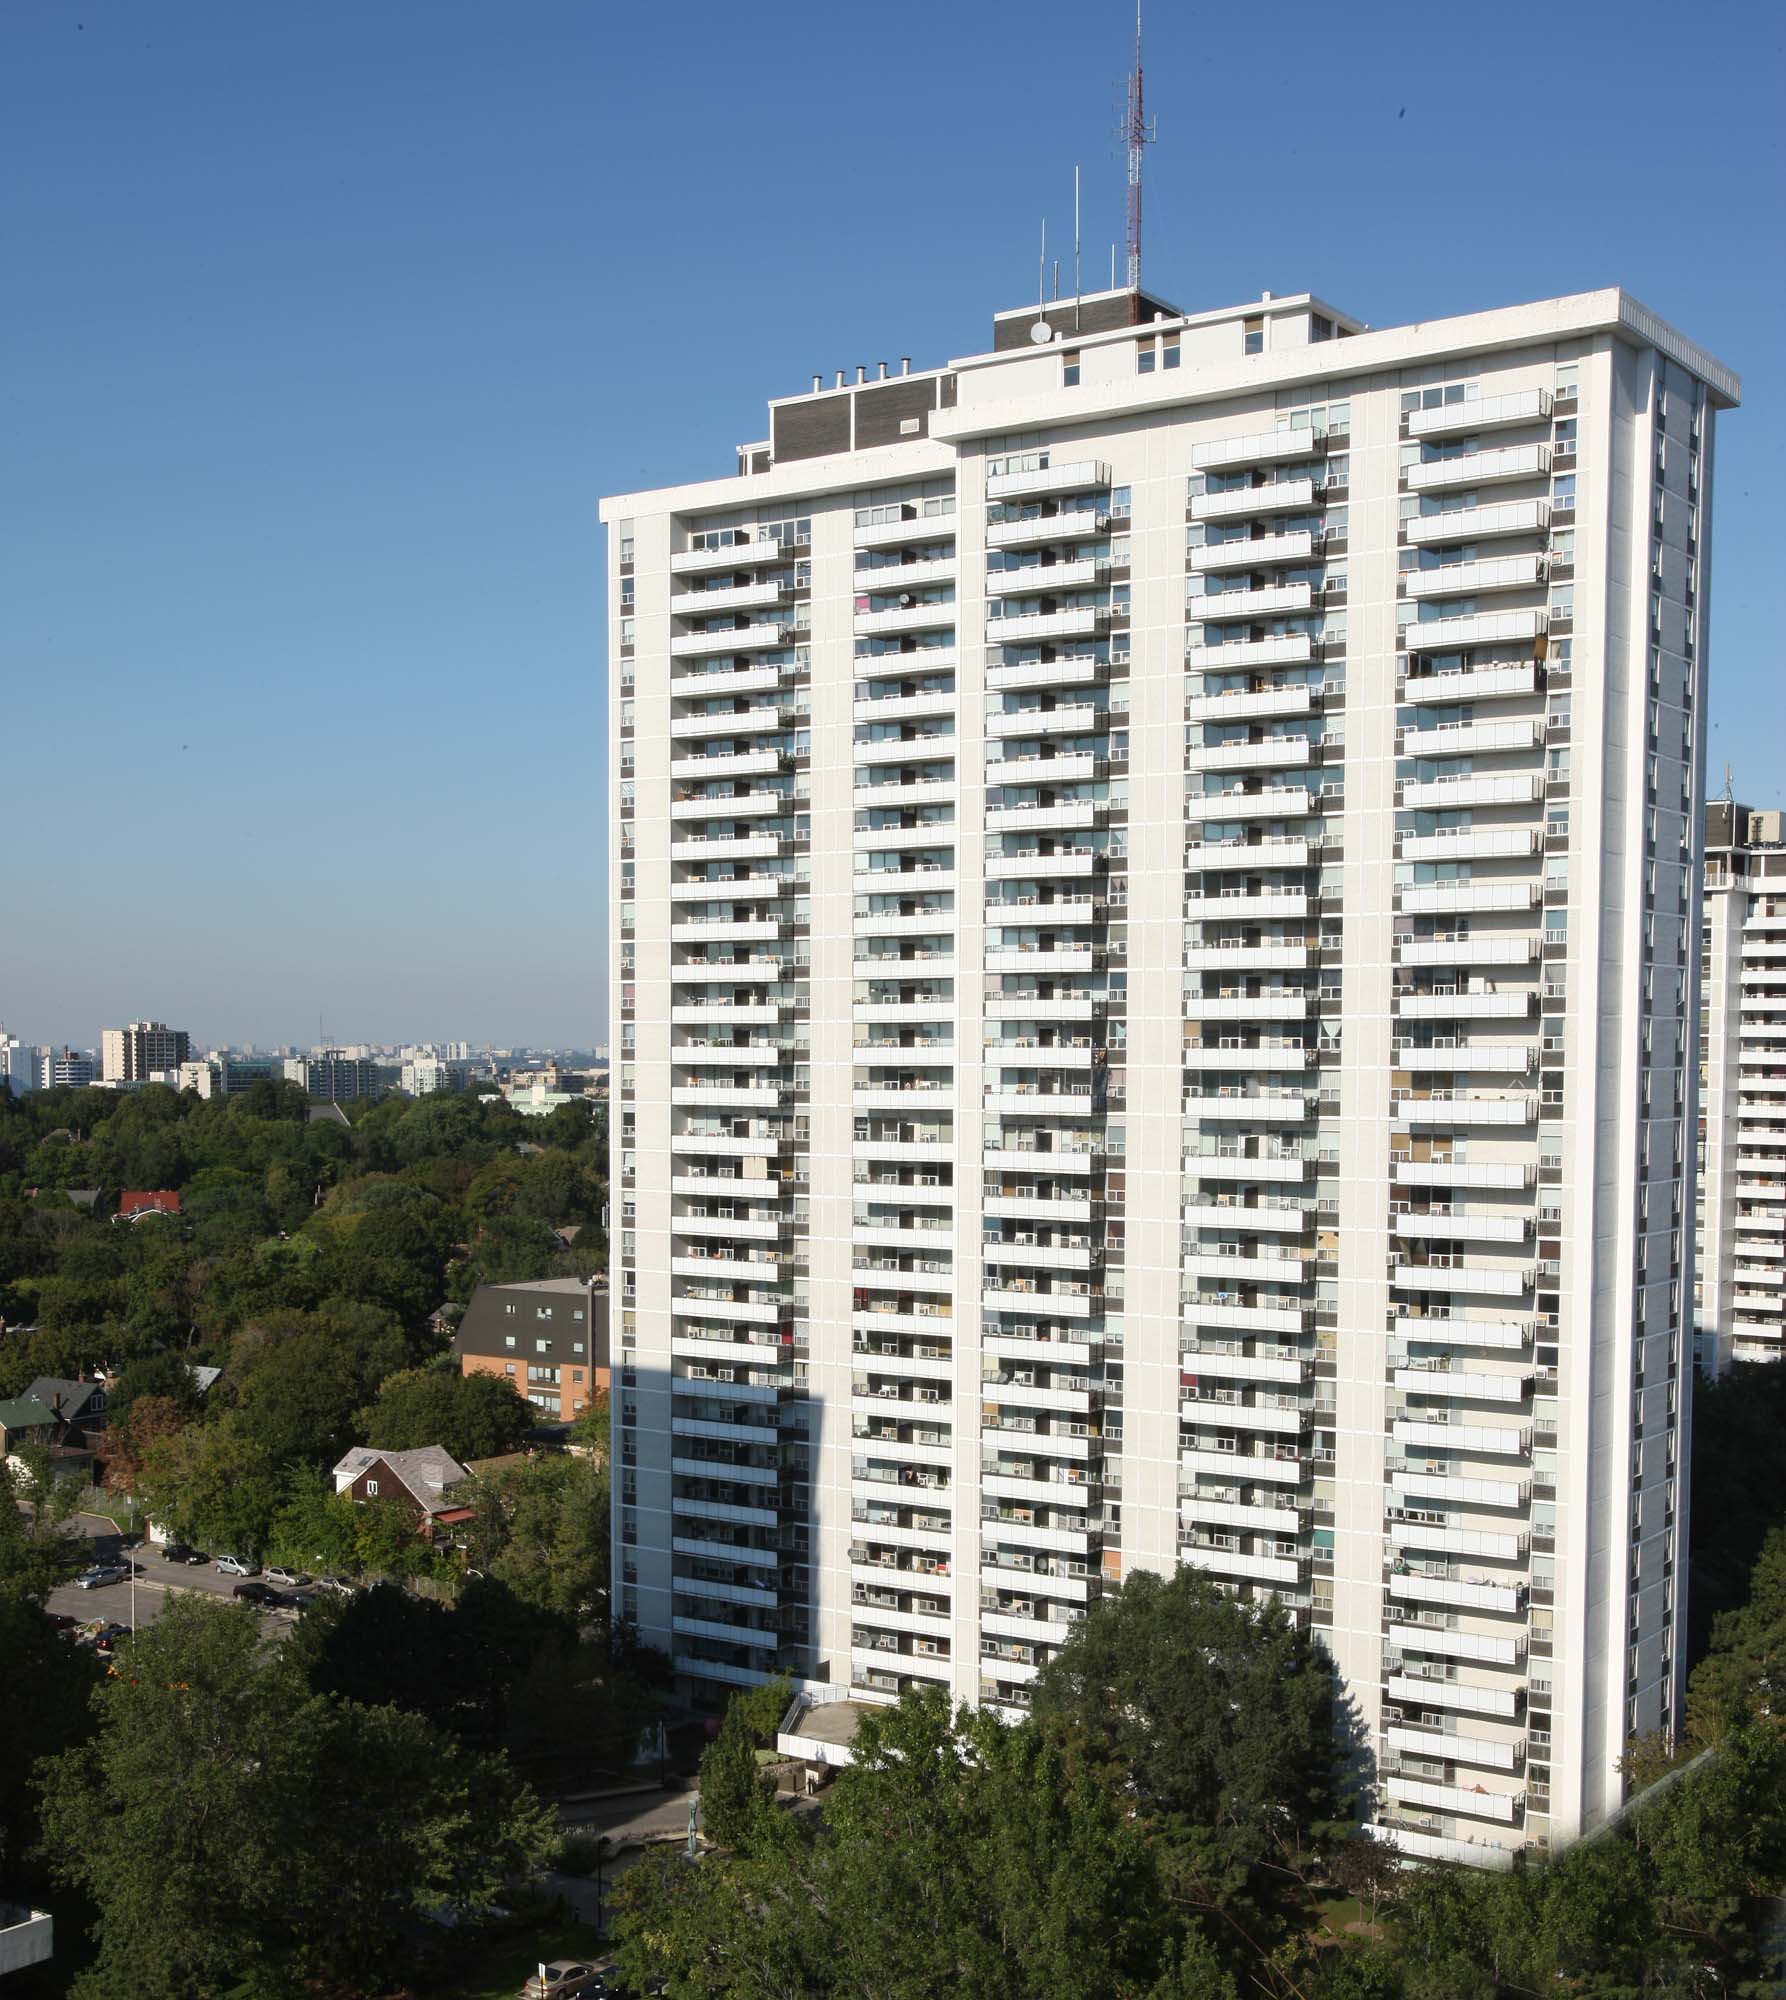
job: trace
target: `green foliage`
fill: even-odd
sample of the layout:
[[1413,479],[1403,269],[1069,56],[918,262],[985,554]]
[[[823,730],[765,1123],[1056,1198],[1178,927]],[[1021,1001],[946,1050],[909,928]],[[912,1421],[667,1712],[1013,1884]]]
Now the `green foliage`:
[[107,1398],[108,1428],[127,1422],[132,1407],[139,1398],[150,1397],[169,1402],[182,1420],[200,1415],[204,1404],[191,1364],[184,1356],[166,1351],[145,1355],[125,1368],[110,1387]]
[[544,1859],[556,1838],[551,1820],[498,1758],[470,1752],[398,1708],[367,1708],[313,1692],[285,1652],[264,1647],[252,1613],[185,1596],[121,1650],[119,1675],[94,1690],[95,1743],[48,1758],[40,1767],[45,1845],[61,1878],[100,1900],[97,1964],[74,1984],[75,1999],[159,2000],[228,1989],[257,1997],[292,1993],[314,1974],[347,1991],[380,1990],[412,1953],[409,1925],[443,1901],[474,1910],[494,1904],[506,1874]]
[[705,1829],[711,1838],[726,1847],[748,1852],[763,1839],[766,1828],[774,1827],[774,1785],[759,1769],[754,1738],[741,1697],[735,1696],[728,1706],[718,1737],[705,1749],[700,1762],[700,1800]]
[[522,1601],[582,1622],[605,1617],[608,1599],[610,1530],[609,1481],[605,1464],[581,1455],[551,1452],[490,1471],[454,1495],[475,1513],[466,1531],[469,1565],[504,1582]]
[[404,1450],[439,1445],[461,1462],[507,1454],[521,1445],[538,1414],[506,1377],[479,1373],[464,1376],[448,1367],[407,1369],[388,1376],[360,1420],[361,1441],[380,1450]]

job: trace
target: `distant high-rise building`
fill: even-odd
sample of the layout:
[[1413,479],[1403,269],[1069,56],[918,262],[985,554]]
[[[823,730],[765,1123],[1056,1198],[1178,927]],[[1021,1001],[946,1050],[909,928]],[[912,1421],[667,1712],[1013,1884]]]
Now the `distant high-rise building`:
[[190,1057],[190,1037],[187,1031],[174,1029],[161,1022],[139,1021],[120,1029],[105,1029],[101,1037],[102,1075],[107,1082],[139,1082],[167,1072],[176,1072]]
[[34,1051],[17,1036],[10,1033],[0,1023],[0,1085],[10,1085],[15,1094],[21,1094],[36,1087]]
[[1700,1365],[1714,1379],[1731,1360],[1781,1360],[1786,1346],[1786,815],[1720,800],[1706,806],[1705,881],[1701,936],[1699,1172],[1695,1269],[1696,1322]]
[[1618,290],[1375,330],[1304,294],[1189,315],[1132,290],[998,314],[989,353],[779,399],[730,477],[610,499],[617,1341],[616,1609],[709,1695],[785,1671],[877,1701],[925,1684],[1011,1712],[1108,1580],[1187,1563],[1321,1631],[1374,1762],[1373,1830],[1407,1852],[1492,1864],[1605,1819],[1629,1737],[1678,1723],[1693,1240],[1688,1230],[1713,422],[1740,387],[1724,367]]
[[303,1085],[312,1099],[323,1102],[340,1102],[381,1096],[384,1086],[379,1064],[341,1051],[322,1050],[308,1056],[286,1059],[283,1066],[286,1079]]
[[100,1070],[89,1053],[76,1051],[65,1045],[59,1050],[52,1048],[38,1051],[36,1067],[38,1088],[66,1087],[85,1088],[99,1080]]

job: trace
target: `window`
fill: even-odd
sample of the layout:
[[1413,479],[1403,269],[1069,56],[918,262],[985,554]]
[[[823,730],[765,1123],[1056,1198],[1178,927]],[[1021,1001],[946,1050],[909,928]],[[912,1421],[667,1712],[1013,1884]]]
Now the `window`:
[[546,1339],[538,1339],[536,1342],[536,1352],[542,1354],[550,1352],[550,1342]]
[[1243,323],[1243,352],[1248,355],[1260,354],[1264,351],[1265,339],[1264,316],[1246,318]]
[[1062,353],[1062,386],[1067,387],[1079,386],[1081,378],[1079,352],[1075,350]]
[[515,1362],[509,1362],[504,1364],[504,1374],[510,1377],[515,1376],[517,1371]]
[[367,1478],[364,1483],[364,1490],[367,1497],[377,1497],[379,1492],[378,1481],[374,1478]]
[[505,1336],[505,1346],[511,1349],[515,1347],[517,1343],[516,1336],[511,1333]]
[[1163,341],[1163,367],[1168,370],[1177,369],[1180,365],[1181,353],[1179,340],[1175,337],[1169,337]]
[[1157,359],[1156,347],[1152,340],[1146,340],[1138,345],[1136,357],[1137,372],[1143,374],[1154,372]]

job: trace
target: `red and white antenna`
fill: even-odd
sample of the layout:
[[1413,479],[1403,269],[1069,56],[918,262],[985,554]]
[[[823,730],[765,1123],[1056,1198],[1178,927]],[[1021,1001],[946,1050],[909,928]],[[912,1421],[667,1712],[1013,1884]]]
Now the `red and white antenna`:
[[1143,148],[1158,136],[1148,125],[1143,110],[1142,25],[1142,0],[1137,0],[1134,68],[1128,77],[1127,110],[1122,133],[1127,146],[1127,283],[1130,291],[1138,294],[1141,280],[1142,192]]

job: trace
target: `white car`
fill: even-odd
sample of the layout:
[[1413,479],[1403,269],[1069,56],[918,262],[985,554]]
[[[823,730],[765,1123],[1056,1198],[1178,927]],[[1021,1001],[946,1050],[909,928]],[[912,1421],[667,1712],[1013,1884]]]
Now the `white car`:
[[225,1554],[216,1558],[215,1568],[218,1573],[246,1578],[256,1577],[260,1572],[259,1565],[246,1558]]
[[266,1568],[265,1577],[269,1583],[293,1589],[308,1587],[312,1580],[308,1574],[278,1566]]
[[76,1578],[77,1587],[88,1589],[104,1587],[124,1581],[132,1574],[130,1566],[122,1563],[98,1563]]

